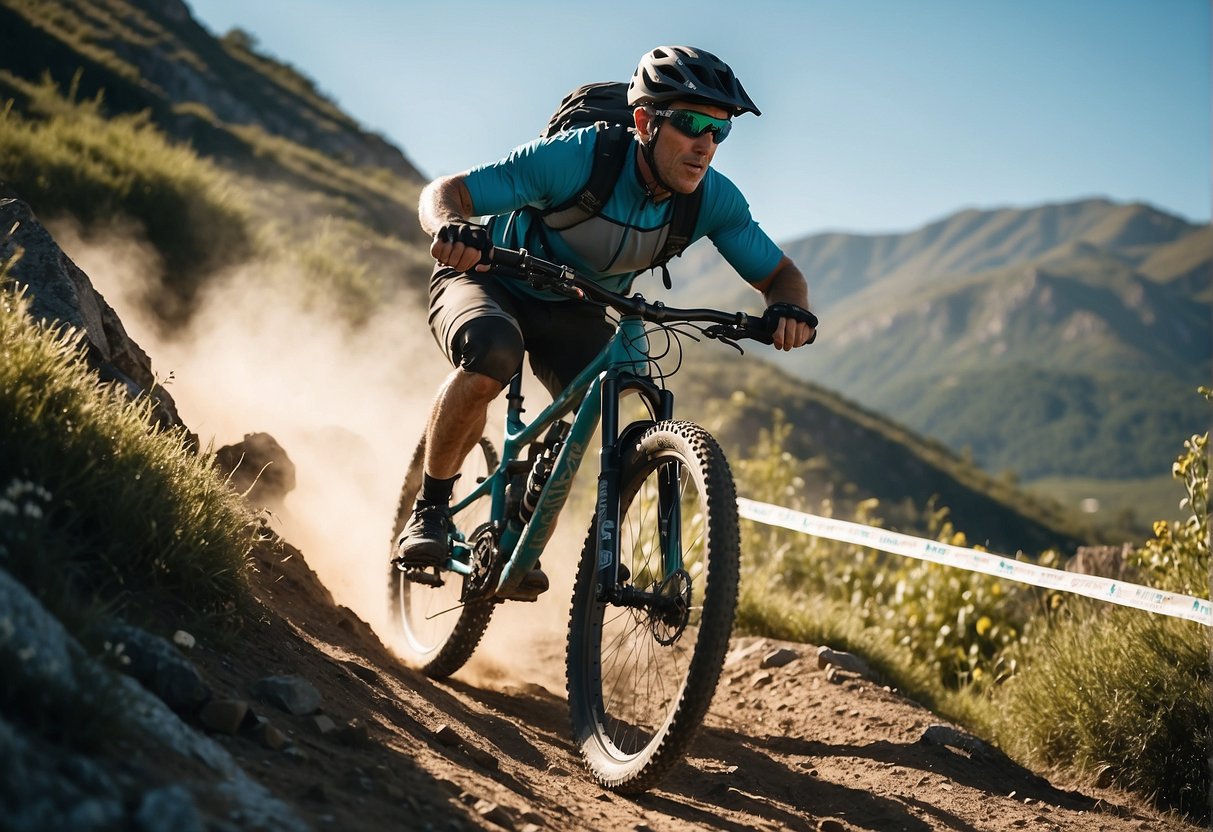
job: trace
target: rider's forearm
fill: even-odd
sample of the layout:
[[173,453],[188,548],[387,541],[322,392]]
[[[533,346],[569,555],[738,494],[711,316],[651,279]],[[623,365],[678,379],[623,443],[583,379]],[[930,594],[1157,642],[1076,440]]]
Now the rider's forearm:
[[475,216],[470,194],[464,181],[463,173],[436,179],[424,188],[420,194],[418,213],[420,224],[427,235],[434,236],[445,224]]
[[777,303],[790,303],[805,309],[809,309],[807,279],[789,258],[785,256],[776,268],[767,278],[755,285],[756,289],[761,292],[768,306]]

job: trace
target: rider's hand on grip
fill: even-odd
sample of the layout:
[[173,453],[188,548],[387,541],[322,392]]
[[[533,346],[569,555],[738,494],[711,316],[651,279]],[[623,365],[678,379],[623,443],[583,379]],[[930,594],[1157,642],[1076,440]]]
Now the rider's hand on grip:
[[487,228],[481,225],[460,220],[444,224],[435,235],[431,248],[431,255],[440,263],[462,272],[474,269],[481,270],[487,269],[488,256],[492,248],[492,240]]
[[811,344],[815,341],[818,318],[811,311],[790,303],[780,302],[769,305],[764,313],[763,321],[777,346],[786,350],[802,344],[796,343],[798,339],[792,332],[793,328],[800,329],[797,325],[804,324],[809,331],[803,344]]

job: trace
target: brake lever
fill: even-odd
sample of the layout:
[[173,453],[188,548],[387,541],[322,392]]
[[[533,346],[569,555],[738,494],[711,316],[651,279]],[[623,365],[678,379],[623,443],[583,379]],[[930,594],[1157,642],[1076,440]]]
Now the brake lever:
[[737,333],[737,327],[729,325],[717,324],[702,330],[706,336],[719,341],[737,350],[740,354],[744,355],[744,350],[734,338],[740,337]]

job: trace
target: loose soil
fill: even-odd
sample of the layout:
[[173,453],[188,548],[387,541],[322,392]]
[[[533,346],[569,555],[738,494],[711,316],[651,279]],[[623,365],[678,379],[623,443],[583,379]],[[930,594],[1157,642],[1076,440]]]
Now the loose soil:
[[[1070,830],[1112,832],[1123,830],[1197,830],[1195,826],[1146,808],[1129,796],[1083,786],[1076,788],[1055,784],[958,731],[931,727],[943,721],[892,689],[853,674],[828,675],[817,666],[815,646],[748,638],[736,638],[710,713],[687,758],[658,788],[639,796],[621,796],[598,787],[585,772],[571,743],[562,679],[563,632],[509,663],[512,669],[432,681],[401,662],[362,619],[335,602],[297,551],[278,541],[256,552],[254,582],[260,617],[223,651],[196,647],[192,656],[219,695],[248,698],[253,682],[269,674],[294,674],[308,679],[323,694],[323,710],[337,730],[315,716],[292,716],[255,701],[253,705],[290,739],[289,750],[272,750],[244,736],[218,738],[251,774],[318,830],[509,829],[678,831],[696,829],[751,830]],[[762,658],[782,646],[801,656],[782,667],[762,668]]]

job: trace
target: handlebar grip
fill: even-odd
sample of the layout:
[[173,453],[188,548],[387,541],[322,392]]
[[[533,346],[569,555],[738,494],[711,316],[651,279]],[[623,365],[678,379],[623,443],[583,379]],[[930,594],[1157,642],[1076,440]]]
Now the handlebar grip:
[[494,247],[489,253],[488,260],[491,264],[501,266],[508,268],[521,268],[524,264],[526,256],[524,252],[516,251],[509,249]]
[[746,322],[747,334],[750,339],[766,345],[771,345],[773,342],[773,336],[774,328],[769,325],[765,317],[758,317],[751,315],[746,315]]

